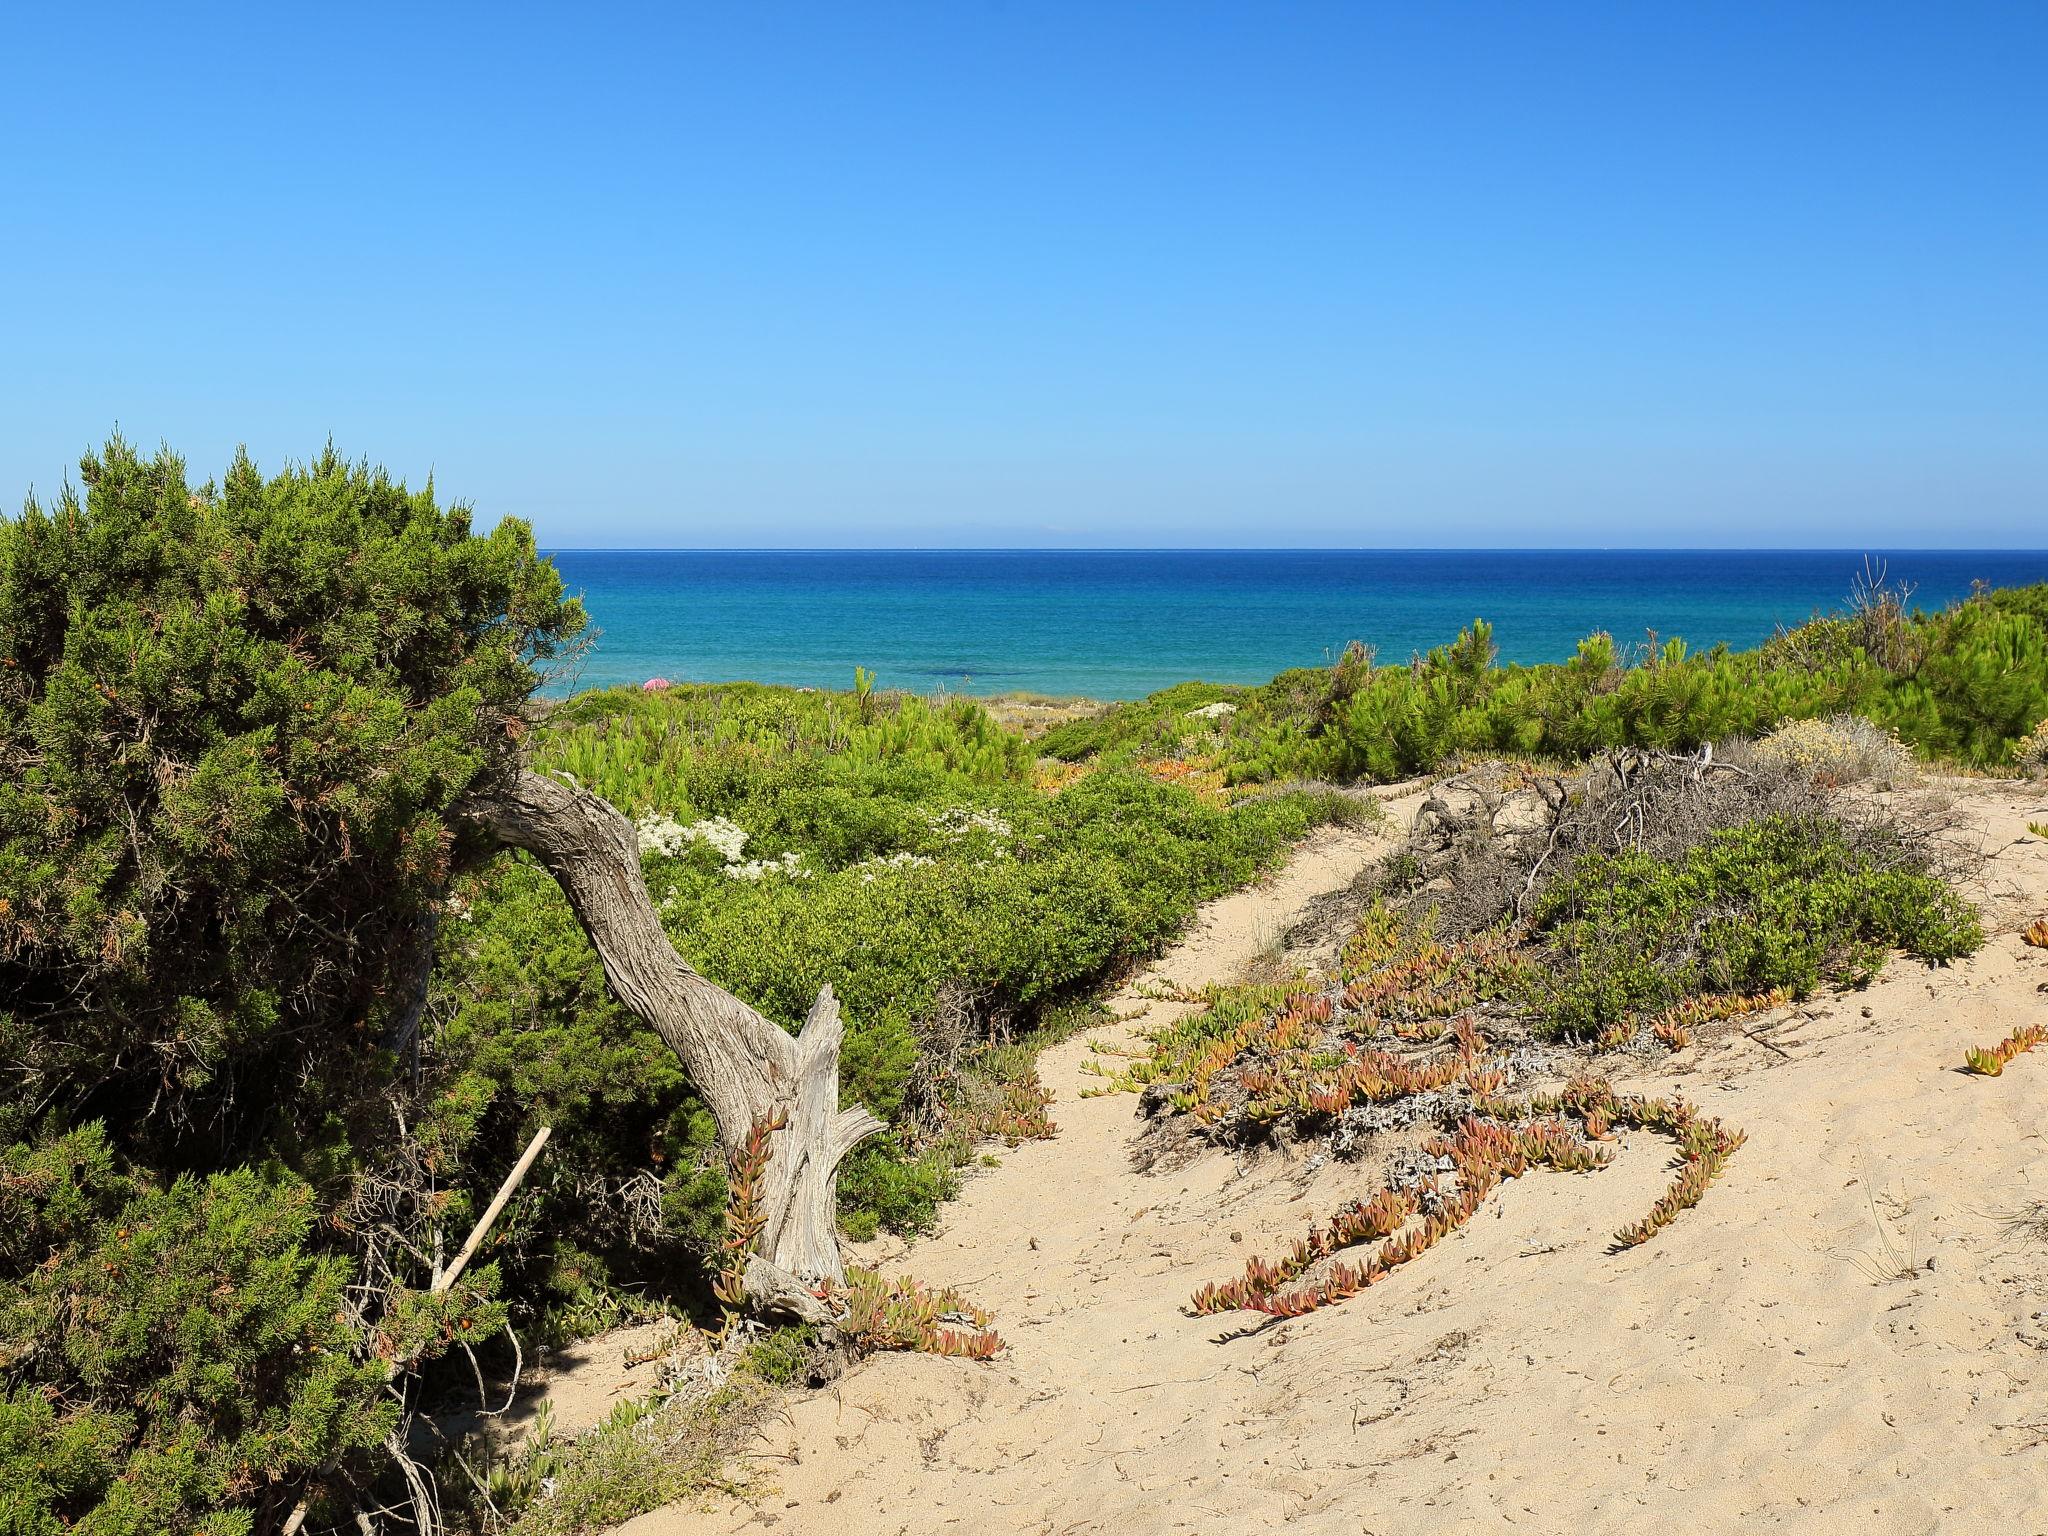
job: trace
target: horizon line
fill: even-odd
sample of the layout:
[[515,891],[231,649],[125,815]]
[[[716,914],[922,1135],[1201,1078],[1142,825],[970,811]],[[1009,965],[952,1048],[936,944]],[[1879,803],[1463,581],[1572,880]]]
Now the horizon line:
[[1996,545],[1802,545],[1798,546],[1520,545],[1408,546],[1342,545],[1210,546],[1008,546],[880,545],[773,546],[566,545],[536,545],[544,554],[765,554],[798,555],[863,554],[1077,554],[1081,555],[1156,554],[1821,554],[1956,555],[1979,554],[2048,555],[2048,546]]

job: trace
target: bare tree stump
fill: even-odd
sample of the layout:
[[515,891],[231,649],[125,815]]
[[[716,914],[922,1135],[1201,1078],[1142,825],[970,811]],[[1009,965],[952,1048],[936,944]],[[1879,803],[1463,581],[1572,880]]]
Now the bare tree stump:
[[864,1108],[838,1104],[838,1065],[844,1025],[830,985],[822,988],[801,1031],[795,1036],[698,973],[675,952],[646,891],[634,828],[618,811],[593,793],[553,778],[524,770],[498,793],[472,801],[464,812],[504,844],[531,852],[560,885],[597,951],[612,993],[665,1039],[714,1115],[721,1147],[730,1154],[742,1147],[755,1124],[782,1115],[762,1177],[763,1226],[756,1259],[745,1272],[748,1297],[758,1308],[825,1320],[813,1291],[845,1280],[836,1231],[835,1173],[848,1151],[885,1125]]

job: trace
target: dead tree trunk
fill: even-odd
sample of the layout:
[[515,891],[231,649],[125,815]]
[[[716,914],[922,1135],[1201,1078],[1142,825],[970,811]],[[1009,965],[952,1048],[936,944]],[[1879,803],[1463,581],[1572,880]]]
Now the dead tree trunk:
[[611,991],[668,1042],[716,1119],[720,1145],[730,1154],[742,1146],[756,1124],[782,1117],[760,1185],[764,1225],[745,1281],[750,1301],[759,1308],[826,1321],[812,1288],[845,1281],[835,1223],[835,1172],[850,1149],[885,1126],[864,1108],[838,1106],[838,1065],[844,1023],[830,985],[821,990],[800,1032],[794,1036],[692,969],[671,946],[644,885],[636,833],[624,817],[602,799],[578,787],[528,771],[520,773],[503,791],[468,806],[469,816],[504,844],[531,852],[559,883],[600,957]]

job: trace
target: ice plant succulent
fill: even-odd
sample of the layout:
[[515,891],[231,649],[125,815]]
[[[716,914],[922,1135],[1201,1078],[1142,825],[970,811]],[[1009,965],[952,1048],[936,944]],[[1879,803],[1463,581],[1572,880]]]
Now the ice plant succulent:
[[1007,1147],[1016,1147],[1025,1141],[1050,1139],[1057,1134],[1057,1127],[1048,1114],[1053,1095],[1035,1078],[1003,1084],[993,1103],[967,1108],[958,1118],[959,1127],[976,1139],[1001,1140]]
[[[1277,1259],[1250,1258],[1239,1279],[1202,1286],[1188,1304],[1196,1316],[1243,1310],[1290,1319],[1357,1295],[1467,1223],[1498,1185],[1539,1165],[1564,1172],[1595,1171],[1611,1161],[1611,1126],[1618,1124],[1670,1134],[1680,1145],[1674,1181],[1645,1217],[1614,1235],[1617,1249],[1644,1243],[1702,1196],[1744,1137],[1677,1097],[1655,1100],[1615,1093],[1603,1079],[1575,1079],[1560,1092],[1512,1102],[1484,1096],[1452,1134],[1425,1144],[1424,1153],[1451,1168],[1408,1189],[1385,1188],[1368,1202],[1343,1207],[1325,1228],[1314,1228]],[[1349,1264],[1333,1258],[1339,1251],[1374,1240],[1380,1245],[1360,1262]],[[1287,1290],[1321,1267],[1322,1279]]]
[[780,1111],[756,1121],[743,1145],[730,1160],[728,1198],[724,1214],[724,1234],[720,1251],[720,1265],[713,1287],[715,1296],[728,1308],[738,1308],[746,1298],[745,1276],[748,1261],[767,1219],[760,1200],[762,1177],[770,1155],[770,1137],[787,1126],[787,1114]]
[[[1221,988],[1201,995],[1206,1008],[1155,1035],[1151,1055],[1108,1075],[1111,1089],[1171,1088],[1167,1101],[1213,1136],[1260,1136],[1283,1125],[1302,1126],[1332,1121],[1353,1107],[1443,1090],[1494,1093],[1504,1084],[1486,1059],[1479,1011],[1513,995],[1525,963],[1513,953],[1513,935],[1498,929],[1450,943],[1437,942],[1430,929],[1377,902],[1366,908],[1346,945],[1337,982],[1315,986],[1301,982]],[[1431,1057],[1405,1047],[1448,1044],[1451,1054]]]
[[1674,1052],[1684,1050],[1693,1043],[1691,1031],[1684,1025],[1668,1018],[1659,1020],[1651,1026],[1655,1038]]
[[[1301,982],[1220,989],[1202,996],[1207,1007],[1155,1034],[1149,1055],[1110,1075],[1113,1088],[1151,1087],[1211,1135],[1266,1135],[1283,1125],[1296,1132],[1342,1124],[1358,1108],[1420,1100],[1391,1123],[1430,1118],[1453,1128],[1420,1148],[1437,1170],[1348,1205],[1274,1257],[1252,1256],[1238,1277],[1202,1286],[1188,1303],[1197,1316],[1241,1310],[1292,1318],[1356,1295],[1465,1225],[1498,1185],[1538,1166],[1565,1172],[1597,1171],[1613,1159],[1616,1128],[1646,1129],[1673,1138],[1679,1151],[1671,1183],[1646,1216],[1613,1235],[1617,1249],[1646,1241],[1701,1199],[1743,1137],[1680,1098],[1652,1099],[1615,1092],[1603,1078],[1573,1078],[1560,1092],[1510,1099],[1505,1092],[1524,1064],[1493,1046],[1487,1021],[1514,1007],[1528,962],[1515,952],[1523,935],[1507,925],[1445,944],[1427,926],[1376,902],[1366,910],[1343,950],[1337,982],[1318,987]],[[1780,1005],[1789,994],[1775,990],[1698,995],[1654,1015],[1626,1015],[1602,1045],[1624,1044],[1642,1030],[1676,1051],[1692,1043],[1694,1025]],[[1355,1261],[1342,1256],[1367,1244],[1371,1250]]]
[[827,1298],[839,1318],[838,1327],[858,1352],[910,1351],[980,1360],[989,1359],[1005,1347],[999,1335],[989,1329],[990,1315],[953,1288],[934,1289],[906,1275],[889,1282],[874,1270],[849,1269],[847,1286]]
[[[1451,1136],[1427,1143],[1424,1153],[1451,1162],[1456,1178],[1430,1177],[1412,1190],[1385,1189],[1368,1202],[1345,1207],[1323,1230],[1314,1229],[1278,1260],[1251,1259],[1239,1280],[1205,1286],[1191,1298],[1190,1309],[1199,1316],[1242,1309],[1290,1319],[1354,1296],[1467,1223],[1497,1184],[1539,1165],[1566,1171],[1586,1171],[1603,1166],[1612,1153],[1584,1142],[1556,1117],[1517,1126],[1492,1118],[1470,1117]],[[1331,1263],[1320,1283],[1289,1292],[1282,1289],[1342,1249],[1376,1240],[1380,1246],[1359,1264]]]
[[1343,953],[1344,1003],[1349,1010],[1387,1016],[1387,1023],[1401,1033],[1400,1023],[1421,1019],[1454,1017],[1491,1000],[1512,994],[1527,965],[1514,951],[1518,935],[1511,928],[1497,928],[1451,943],[1438,942],[1427,929],[1377,901],[1367,908]]
[[1974,1074],[1986,1076],[2001,1076],[2006,1064],[2024,1052],[2048,1040],[2048,1028],[2034,1023],[2022,1026],[1990,1049],[1971,1048],[1966,1052],[1965,1069]]

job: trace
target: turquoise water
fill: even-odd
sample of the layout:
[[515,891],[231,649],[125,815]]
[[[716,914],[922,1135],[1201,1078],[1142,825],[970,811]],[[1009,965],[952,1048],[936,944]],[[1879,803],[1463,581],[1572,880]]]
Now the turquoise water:
[[[1134,697],[1189,678],[1255,684],[1288,667],[1325,663],[1357,638],[1391,661],[1449,640],[1477,615],[1491,620],[1504,661],[1558,661],[1597,628],[1624,640],[1682,635],[1692,647],[1748,646],[1843,600],[1866,562],[1865,551],[1043,551],[787,552],[563,550],[552,554],[570,589],[583,595],[599,638],[578,673],[557,690],[648,679],[769,682],[848,688],[857,664],[874,669],[881,687],[980,693],[1022,691],[1112,699]],[[1916,603],[1935,607],[1966,595],[1976,579],[2002,585],[2048,581],[2048,551],[1905,551],[1880,554],[1892,578],[1917,585]]]

